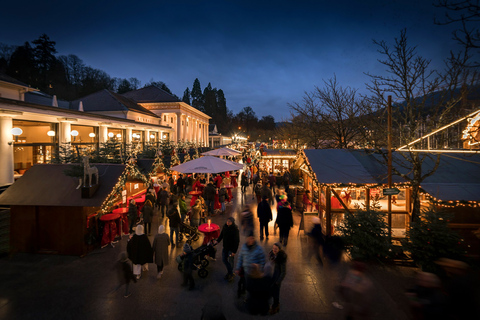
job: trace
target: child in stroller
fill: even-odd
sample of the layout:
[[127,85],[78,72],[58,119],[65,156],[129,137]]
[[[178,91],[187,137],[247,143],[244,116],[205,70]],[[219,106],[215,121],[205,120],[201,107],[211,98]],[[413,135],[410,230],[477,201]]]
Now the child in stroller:
[[[214,256],[216,251],[212,240],[205,245],[203,245],[193,250],[193,266],[194,270],[198,270],[198,274],[200,278],[204,278],[208,276],[208,272],[205,268],[209,265],[209,261],[207,260],[207,256]],[[179,271],[183,271],[183,255],[179,255],[177,258],[178,268]],[[190,240],[187,240],[186,244],[190,245]]]
[[198,231],[196,227],[193,227],[186,223],[180,221],[179,226],[179,241],[183,241],[183,237],[187,237],[187,241],[196,241],[200,238],[199,237]]

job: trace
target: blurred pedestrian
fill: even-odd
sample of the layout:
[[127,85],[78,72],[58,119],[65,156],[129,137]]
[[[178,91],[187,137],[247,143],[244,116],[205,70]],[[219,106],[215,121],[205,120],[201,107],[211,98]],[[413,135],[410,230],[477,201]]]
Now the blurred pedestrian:
[[284,202],[277,212],[276,224],[278,225],[279,229],[280,243],[286,246],[288,242],[289,232],[291,227],[293,227],[293,219],[292,212],[289,202]]
[[247,235],[246,243],[242,246],[238,255],[237,263],[236,267],[236,271],[240,276],[238,287],[238,294],[245,293],[245,285],[248,278],[252,272],[252,264],[256,264],[261,266],[262,269],[265,264],[265,255],[262,248],[258,245],[252,231]]
[[233,217],[229,217],[226,222],[221,231],[220,235],[217,240],[217,243],[223,241],[222,257],[222,261],[225,265],[227,269],[227,273],[224,278],[224,279],[229,281],[233,281],[234,277],[233,269],[234,263],[234,257],[237,252],[239,244],[239,230],[237,226]]
[[202,209],[201,200],[196,198],[194,206],[191,207],[190,224],[190,226],[198,228],[200,224],[200,220],[203,208]]
[[480,284],[478,272],[473,272],[468,264],[462,261],[446,258],[442,258],[435,262],[444,269],[443,283],[447,296],[447,312],[450,319],[467,319],[472,318],[472,315],[480,315],[480,292],[479,290]]
[[246,172],[242,172],[241,181],[241,189],[242,193],[246,193],[247,192],[248,184],[249,186],[248,178],[246,174]]
[[249,206],[245,206],[243,210],[240,214],[241,218],[242,231],[244,235],[247,235],[251,233],[253,234],[254,226],[254,220],[253,222],[254,217],[250,207]]
[[157,279],[160,279],[163,273],[163,269],[169,263],[168,254],[168,246],[170,245],[170,241],[168,236],[165,232],[165,227],[161,224],[158,229],[158,234],[154,237],[153,243],[154,261],[157,266]]
[[188,209],[185,199],[185,194],[181,193],[179,195],[179,206],[180,212],[181,222],[185,223],[185,221],[187,217]]
[[273,299],[273,304],[270,309],[270,314],[274,314],[279,312],[279,300],[281,283],[285,277],[286,273],[286,269],[287,255],[282,249],[281,243],[276,242],[272,247],[272,249],[269,254],[269,259],[274,265],[271,287],[271,292]]
[[228,197],[227,190],[225,187],[225,184],[222,182],[220,186],[219,193],[218,192],[219,197],[219,201],[221,205],[221,214],[225,214],[227,197]]
[[267,315],[269,311],[269,300],[271,296],[269,288],[272,280],[270,276],[262,271],[262,265],[252,263],[249,268],[250,272],[246,281],[246,286],[247,296],[246,301],[247,309],[250,314],[256,315],[258,314],[263,315]]
[[340,293],[345,302],[345,311],[347,320],[366,319],[370,319],[373,305],[372,303],[374,292],[374,286],[367,272],[367,266],[365,263],[357,261],[353,261],[346,275],[340,285]]
[[203,197],[205,200],[208,211],[207,210],[207,215],[213,215],[214,213],[214,206],[215,200],[216,190],[212,182],[209,182],[203,191]]
[[144,233],[144,228],[141,224],[136,226],[135,234],[132,237],[127,244],[127,251],[129,259],[133,262],[133,274],[136,276],[137,280],[141,278],[142,268],[144,271],[148,271],[148,263],[153,262],[153,251],[150,242],[148,238]]
[[321,222],[320,218],[314,216],[312,219],[313,226],[311,230],[307,235],[311,238],[311,246],[309,256],[309,261],[312,255],[314,255],[318,262],[323,265],[322,257],[321,256],[323,251],[323,247],[325,243],[325,237],[323,233]]
[[271,189],[273,193],[274,196],[276,192],[275,193],[276,178],[273,172],[274,171],[270,172],[270,173],[268,177],[268,181]]
[[441,287],[440,279],[434,273],[418,272],[416,276],[414,287],[407,290],[406,294],[409,300],[410,305],[413,317],[416,320],[434,320],[445,319],[447,318],[446,307],[446,297]]
[[270,183],[266,182],[267,183],[264,183],[261,194],[262,198],[266,196],[271,207],[274,203],[274,195],[270,187]]
[[264,232],[267,240],[269,238],[268,223],[273,220],[272,212],[271,208],[267,200],[268,200],[266,196],[264,196],[262,201],[258,204],[257,209],[257,215],[259,220],[260,230],[260,240],[264,240]]
[[180,174],[177,180],[176,186],[177,188],[177,193],[180,197],[180,194],[185,194],[185,189],[186,181],[184,179],[182,174]]
[[254,189],[254,193],[256,197],[257,201],[257,204],[261,202],[262,198],[262,185],[261,181],[259,181],[255,184]]
[[121,252],[118,260],[115,266],[116,268],[119,281],[119,284],[116,290],[118,290],[121,286],[125,284],[125,292],[124,297],[127,298],[131,295],[129,288],[130,281],[137,281],[133,274],[131,261],[128,258],[127,252]]

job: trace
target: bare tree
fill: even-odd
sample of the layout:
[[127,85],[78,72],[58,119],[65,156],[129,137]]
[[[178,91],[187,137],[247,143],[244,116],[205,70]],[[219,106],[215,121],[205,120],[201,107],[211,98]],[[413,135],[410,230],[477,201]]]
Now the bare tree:
[[[394,148],[407,144],[426,133],[428,129],[435,129],[441,127],[451,119],[453,112],[459,112],[460,102],[462,96],[460,87],[466,90],[468,79],[472,80],[468,72],[464,72],[463,66],[447,59],[445,71],[441,72],[430,68],[430,61],[418,55],[415,48],[409,45],[405,29],[391,46],[384,41],[373,41],[379,47],[378,51],[384,58],[378,61],[386,67],[386,75],[369,75],[372,82],[366,86],[372,93],[377,105],[387,106],[387,96],[391,95],[394,101],[399,101],[392,110],[392,122],[395,132]],[[420,185],[425,179],[433,174],[439,165],[440,155],[432,156],[431,154],[411,151],[402,153],[403,159],[394,164],[393,173],[409,181],[412,188],[412,220],[419,216],[420,210],[420,200],[419,195]],[[427,157],[434,157],[435,166],[422,172],[422,165]]]

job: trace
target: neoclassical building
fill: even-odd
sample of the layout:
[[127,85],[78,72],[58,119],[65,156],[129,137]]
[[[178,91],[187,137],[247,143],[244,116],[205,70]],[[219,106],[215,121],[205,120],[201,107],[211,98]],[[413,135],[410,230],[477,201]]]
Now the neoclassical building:
[[191,141],[203,146],[208,146],[208,126],[209,116],[182,102],[166,92],[153,86],[137,90],[121,95],[107,90],[103,90],[72,102],[58,100],[4,74],[0,74],[0,186],[11,184],[35,163],[49,163],[57,147],[67,142],[78,148],[95,148],[111,138],[125,144],[137,144],[154,143],[166,139],[174,141]]

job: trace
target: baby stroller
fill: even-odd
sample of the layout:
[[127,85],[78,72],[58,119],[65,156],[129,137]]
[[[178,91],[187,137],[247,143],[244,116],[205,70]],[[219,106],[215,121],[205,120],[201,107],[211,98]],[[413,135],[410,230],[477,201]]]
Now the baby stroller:
[[210,241],[206,244],[201,246],[194,250],[194,264],[200,264],[205,268],[209,265],[209,261],[207,260],[207,256],[214,257],[215,257],[216,250],[214,246],[214,241]]
[[199,235],[196,227],[193,227],[185,223],[181,222],[180,221],[179,228],[179,241],[182,241],[184,237],[186,237],[188,241],[196,241],[199,239]]
[[[206,266],[208,266],[209,262],[206,258],[206,255],[212,252],[211,249],[215,250],[212,244],[209,243],[198,248],[193,251],[193,265],[195,270],[197,270],[198,275],[200,278],[204,278],[208,276],[208,270],[206,270]],[[183,271],[183,261],[184,255],[179,255],[176,259],[178,266],[178,271]]]

